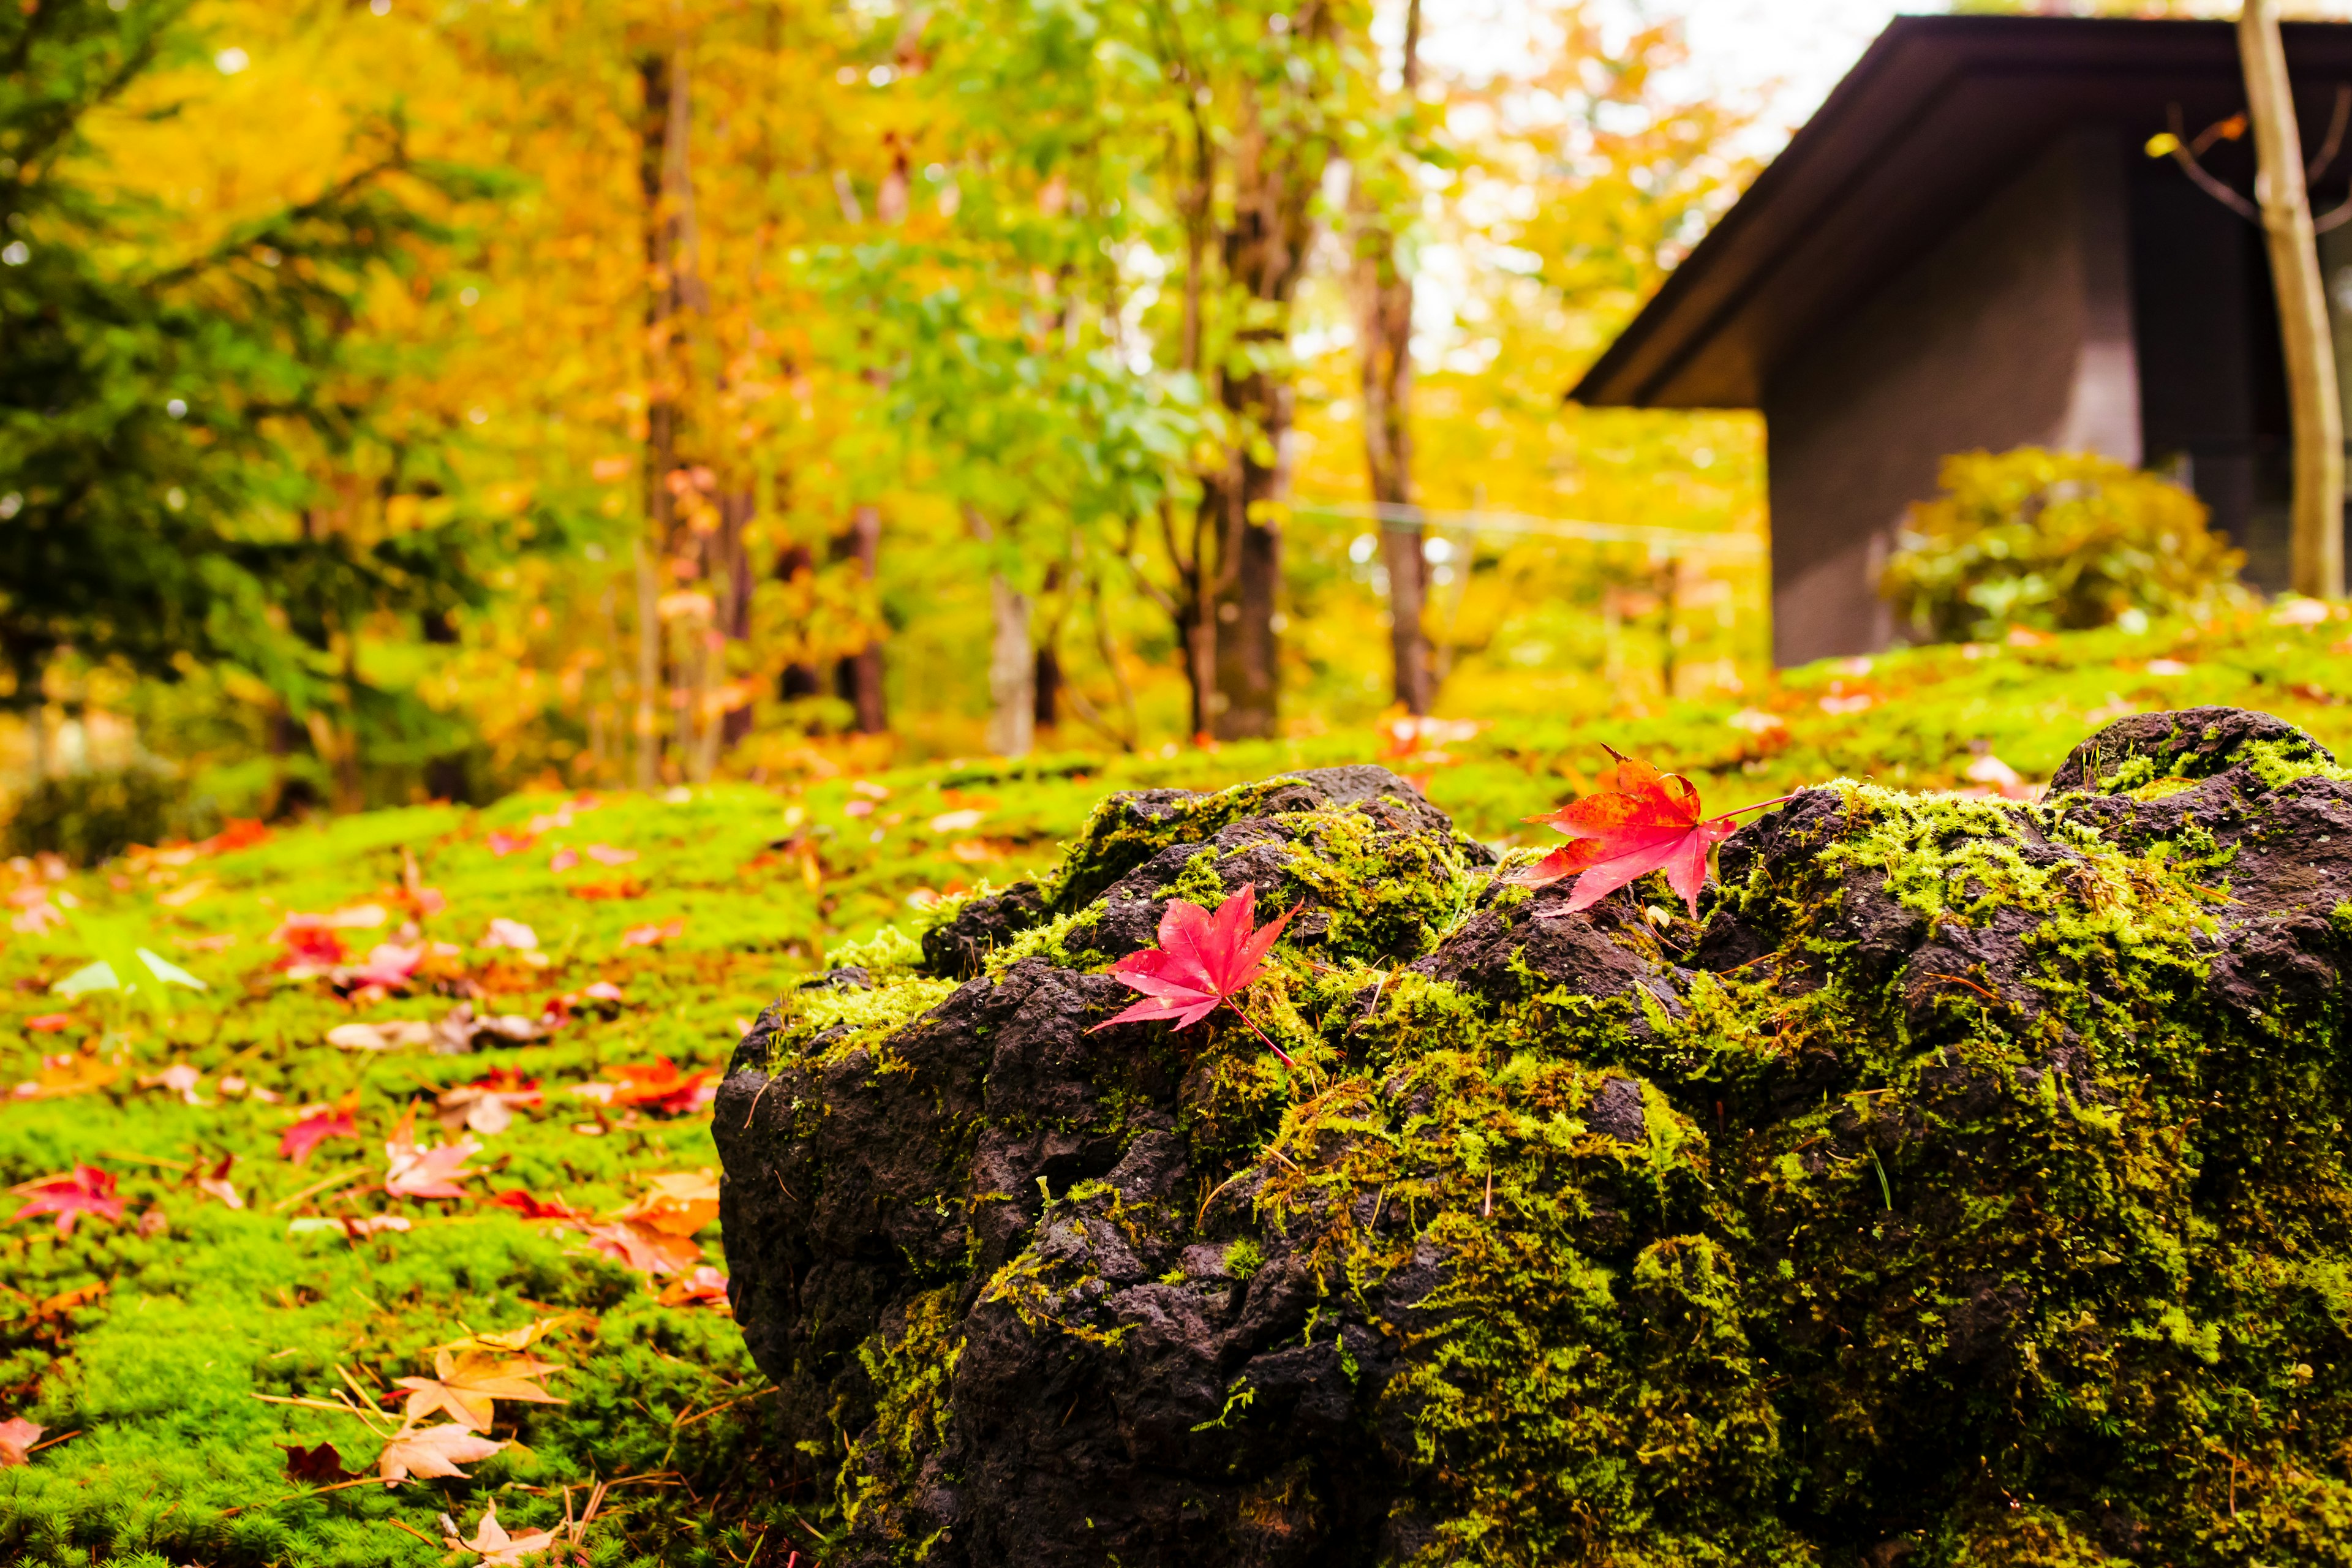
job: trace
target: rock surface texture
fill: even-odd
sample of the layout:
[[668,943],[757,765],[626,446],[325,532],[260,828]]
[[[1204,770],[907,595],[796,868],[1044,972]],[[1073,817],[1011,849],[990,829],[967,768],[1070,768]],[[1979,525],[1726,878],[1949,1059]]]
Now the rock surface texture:
[[[835,975],[771,1007],[741,1046],[715,1110],[736,1310],[806,1467],[777,1480],[835,1529],[826,1565],[1845,1564],[2352,1563],[2352,1233],[2343,966],[2352,944],[2352,773],[2277,720],[2205,709],[2125,721],[2084,742],[2042,803],[1901,795],[1843,781],[1805,791],[1728,840],[1696,925],[1650,881],[1569,915],[1563,885],[1530,894],[1402,781],[1370,767],[1311,773],[1217,793],[1113,796],[1050,878],[964,905],[923,936],[921,967]],[[1156,1023],[1088,1032],[1130,997],[1107,966],[1150,943],[1168,899],[1211,904],[1249,881],[1265,913],[1304,901],[1246,1006],[1300,1066],[1288,1071],[1229,1009],[1181,1034]]]

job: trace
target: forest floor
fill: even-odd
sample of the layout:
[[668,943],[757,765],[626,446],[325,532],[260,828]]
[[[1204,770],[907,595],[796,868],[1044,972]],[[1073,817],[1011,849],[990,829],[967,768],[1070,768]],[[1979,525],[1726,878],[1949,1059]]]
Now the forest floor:
[[1693,776],[1711,806],[1733,806],[1843,774],[1903,788],[2029,793],[2083,736],[2125,712],[2214,703],[2265,709],[2352,750],[2352,622],[2263,615],[1812,666],[1745,696],[1482,728],[1442,724],[1129,757],[1066,754],[799,781],[404,809],[132,854],[89,872],[18,861],[0,876],[0,1087],[1,1183],[16,1184],[0,1220],[0,1558],[39,1563],[466,1563],[566,1543],[593,1563],[786,1564],[821,1555],[827,1500],[762,1484],[783,1470],[761,1379],[726,1313],[709,1102],[732,1045],[764,1005],[826,956],[932,900],[1040,868],[1110,789],[1213,786],[1290,769],[1379,759],[1418,781],[1469,830],[1500,843],[1549,837],[1519,820],[1591,787],[1610,745]]

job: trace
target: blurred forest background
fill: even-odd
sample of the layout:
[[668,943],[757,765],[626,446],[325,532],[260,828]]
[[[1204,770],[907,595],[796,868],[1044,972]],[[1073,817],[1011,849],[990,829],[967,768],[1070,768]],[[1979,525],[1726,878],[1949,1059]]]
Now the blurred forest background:
[[[1695,93],[1677,25],[1625,5],[1548,0],[1484,21],[1493,68],[1441,68],[1419,0],[37,0],[0,14],[0,765],[11,785],[99,778],[131,820],[200,834],[223,819],[561,787],[782,777],[986,752],[1155,751],[1205,737],[1313,734],[1403,706],[1486,716],[1629,706],[1756,680],[1763,656],[1761,433],[1752,419],[1564,407],[1575,374],[1750,174],[1742,107]],[[1426,644],[1397,668],[1390,602],[1417,595]]]

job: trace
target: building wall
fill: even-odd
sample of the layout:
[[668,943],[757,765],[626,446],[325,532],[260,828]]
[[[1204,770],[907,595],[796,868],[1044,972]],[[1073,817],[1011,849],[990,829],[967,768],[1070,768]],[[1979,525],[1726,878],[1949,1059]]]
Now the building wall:
[[[2209,505],[2212,524],[2247,552],[2246,577],[2266,590],[2283,588],[2288,577],[2289,428],[2282,349],[2264,243],[2261,230],[2196,187],[2170,161],[2144,160],[2131,174],[2134,298],[2141,379],[2144,461],[2190,487]],[[2206,162],[2235,189],[2250,189],[2252,171],[2246,149],[2223,143]]]
[[1919,259],[1776,368],[1764,392],[1773,553],[1775,658],[1782,665],[1882,649],[1901,634],[1874,585],[1907,507],[1935,494],[1939,461],[1951,453],[2030,445],[2095,451],[2137,464],[2143,451],[2132,295],[2127,151],[2116,132],[2086,130],[2064,137]]

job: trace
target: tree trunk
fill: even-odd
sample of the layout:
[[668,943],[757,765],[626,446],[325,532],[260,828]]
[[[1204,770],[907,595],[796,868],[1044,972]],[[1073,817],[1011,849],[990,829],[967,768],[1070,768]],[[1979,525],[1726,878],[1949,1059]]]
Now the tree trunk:
[[[716,680],[723,686],[732,673],[726,657],[726,646],[746,642],[750,636],[753,580],[745,534],[756,512],[756,499],[751,491],[738,491],[720,498],[720,528],[710,542],[711,579],[717,600],[716,626],[719,638]],[[729,705],[717,721],[716,748],[728,750],[750,734],[754,712],[748,700]]]
[[1034,686],[1034,655],[1030,637],[1031,600],[1001,573],[992,574],[990,582],[992,629],[988,676],[991,703],[988,742],[992,752],[1005,757],[1023,757],[1032,750],[1036,695]]
[[[884,701],[882,653],[879,638],[874,638],[861,650],[841,660],[837,674],[837,691],[854,709],[856,733],[882,734],[887,728]],[[871,584],[877,573],[881,522],[878,508],[869,503],[854,508],[850,530],[835,542],[839,558],[856,560],[864,580]]]
[[[1294,388],[1287,373],[1258,369],[1219,376],[1220,400],[1249,436],[1223,472],[1202,487],[1203,515],[1218,524],[1228,553],[1221,554],[1215,605],[1216,703],[1211,731],[1222,739],[1270,737],[1277,723],[1278,638],[1276,627],[1281,563],[1281,510],[1287,500]],[[1223,238],[1226,278],[1257,308],[1234,337],[1238,352],[1279,351],[1287,343],[1291,304],[1305,265],[1312,230],[1312,205],[1330,154],[1330,142],[1319,133],[1277,135],[1268,131],[1262,109],[1253,107],[1234,150],[1234,221]]]
[[644,206],[646,263],[652,281],[646,306],[649,384],[645,480],[646,537],[633,545],[636,601],[635,711],[635,784],[648,790],[658,782],[662,744],[656,694],[661,685],[661,627],[658,616],[657,561],[666,557],[673,520],[673,500],[667,481],[677,464],[676,407],[668,378],[668,333],[677,300],[673,269],[674,220],[667,200],[672,122],[672,61],[651,53],[637,59],[642,98],[638,170]]
[[1034,724],[1037,731],[1050,730],[1058,727],[1060,700],[1063,675],[1056,648],[1049,642],[1036,649],[1034,668]]
[[[1376,508],[1410,507],[1413,501],[1409,412],[1412,374],[1410,348],[1414,299],[1413,280],[1398,268],[1395,232],[1379,208],[1376,195],[1361,174],[1352,185],[1352,204],[1360,214],[1356,264],[1365,447],[1370,490]],[[1426,714],[1433,698],[1428,647],[1423,618],[1425,587],[1423,529],[1396,516],[1381,516],[1378,526],[1389,588],[1394,697],[1410,714]],[[1403,45],[1402,88],[1407,105],[1413,103],[1417,87],[1421,0],[1409,0]]]
[[2256,195],[2269,251],[2288,383],[2293,448],[2291,584],[2295,593],[2336,598],[2344,593],[2343,530],[2344,456],[2342,420],[2332,342],[2305,182],[2303,153],[2279,26],[2277,0],[2244,0],[2239,25],[2239,43],[2258,159]]

